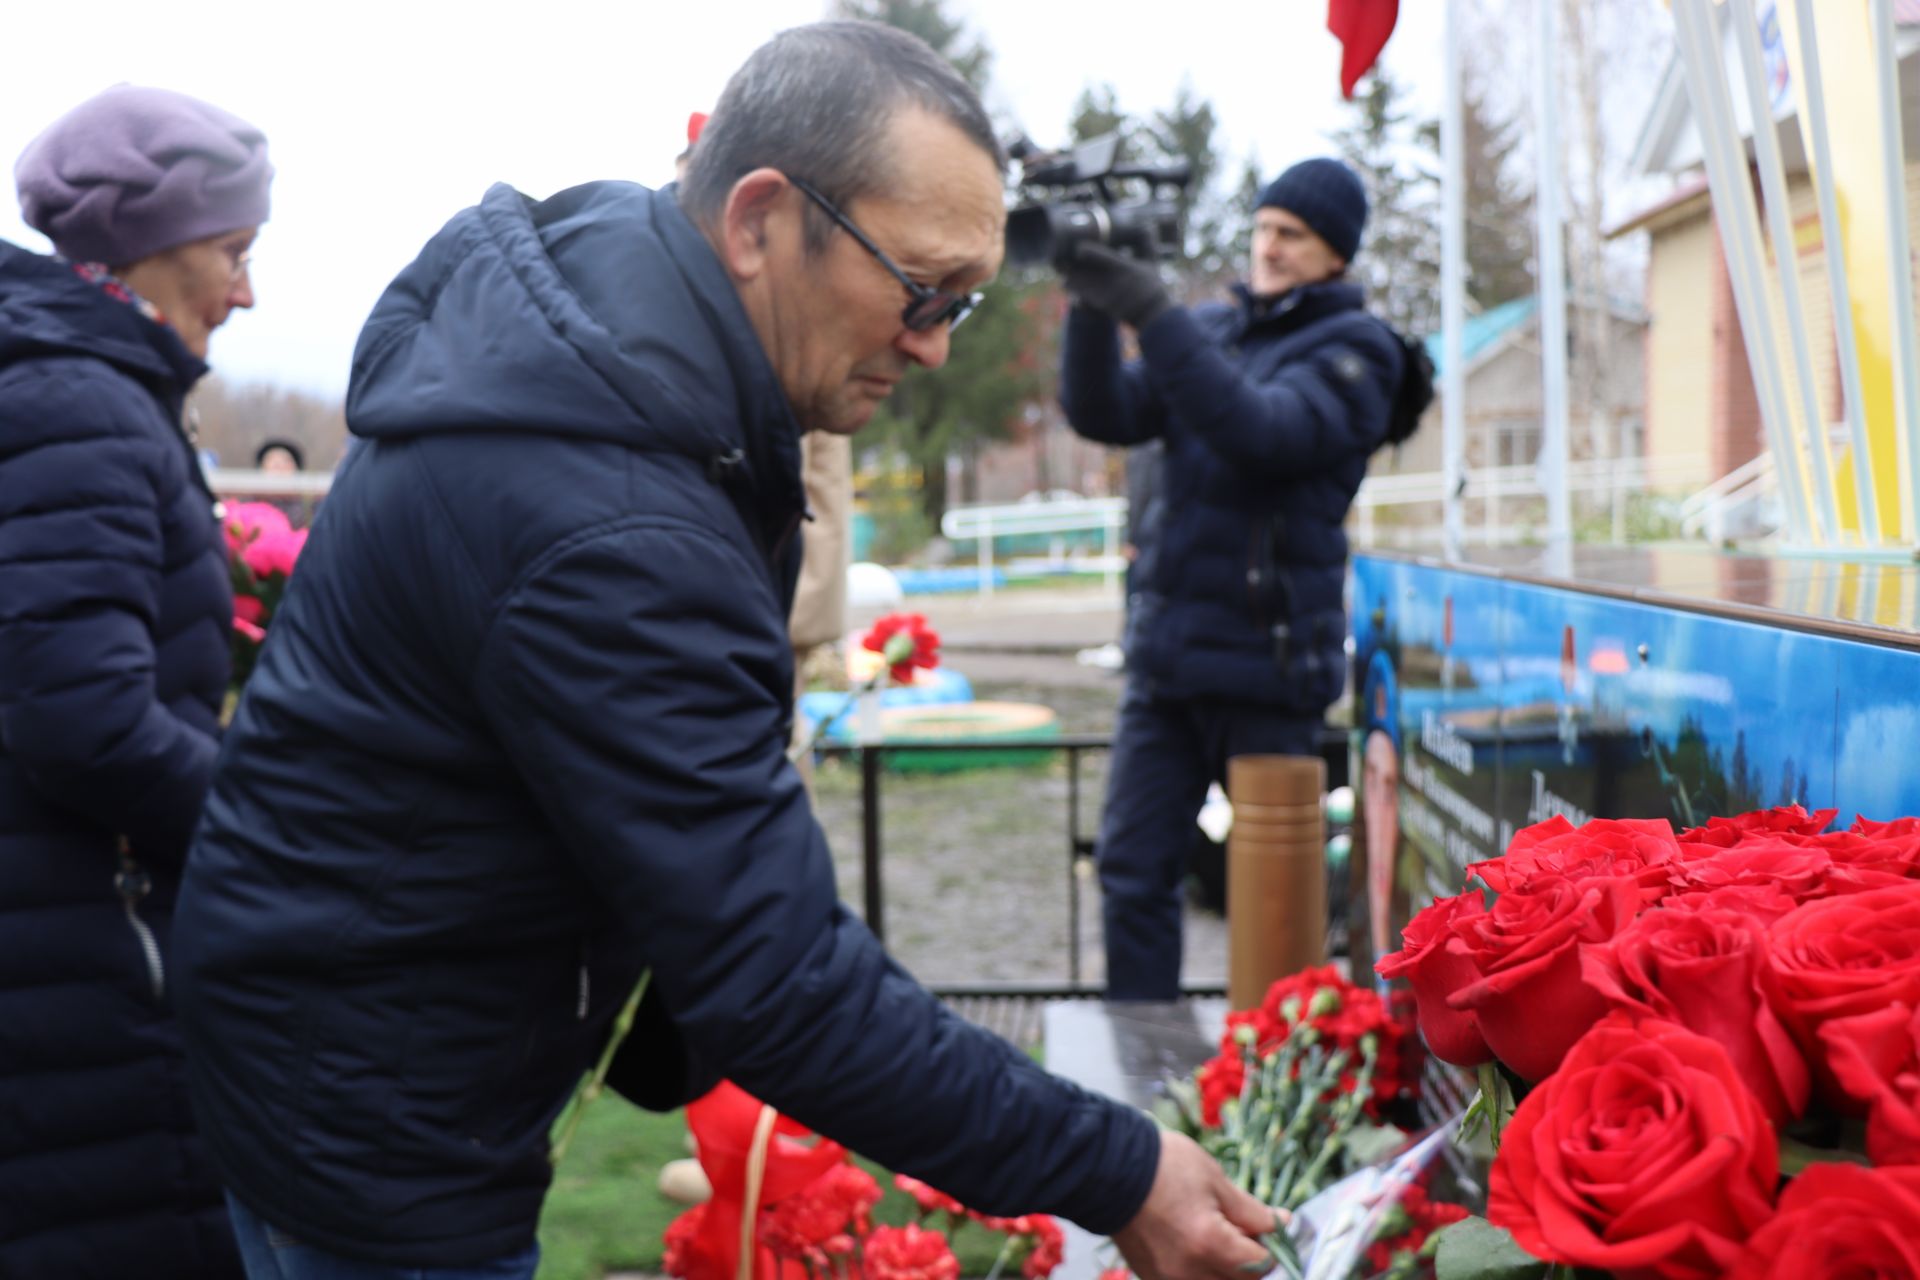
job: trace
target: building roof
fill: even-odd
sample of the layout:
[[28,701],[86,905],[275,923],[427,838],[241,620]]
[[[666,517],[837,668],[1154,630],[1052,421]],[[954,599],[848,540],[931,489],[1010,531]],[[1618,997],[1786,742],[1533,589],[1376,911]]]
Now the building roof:
[[[1517,337],[1534,324],[1538,309],[1538,295],[1528,295],[1499,305],[1467,318],[1463,327],[1463,354],[1467,372],[1471,373],[1484,359],[1491,358],[1509,339]],[[1608,300],[1607,308],[1616,320],[1643,326],[1647,321],[1646,311],[1637,304],[1613,296]],[[1436,379],[1443,373],[1442,334],[1436,332],[1422,341],[1434,364]],[[1571,295],[1568,300],[1571,309],[1590,305]]]
[[[1701,164],[1700,143],[1681,61],[1677,52],[1670,56],[1642,123],[1628,164],[1632,173],[1641,176],[1682,173]],[[1752,129],[1743,73],[1729,25],[1732,17],[1725,6],[1715,6],[1717,40],[1731,86],[1731,109],[1736,130],[1743,139],[1750,138]],[[1805,168],[1799,131],[1795,124],[1796,106],[1794,96],[1787,92],[1774,107],[1783,160],[1790,173]],[[1920,0],[1893,0],[1897,58],[1904,64],[1920,47]],[[1910,69],[1902,67],[1903,97],[1911,100],[1915,95]],[[1913,146],[1912,118],[1908,122],[1908,146]]]
[[[1502,339],[1525,325],[1538,310],[1538,296],[1530,295],[1504,303],[1466,319],[1463,329],[1463,359],[1470,370],[1478,359]],[[1437,378],[1443,370],[1443,342],[1441,334],[1435,333],[1424,340],[1427,351],[1434,364]]]
[[[1633,214],[1603,233],[1604,238],[1613,239],[1642,229],[1655,231],[1711,208],[1711,199],[1708,182],[1704,176],[1683,181],[1669,194],[1652,205]],[[1920,0],[1911,1],[1920,6]]]

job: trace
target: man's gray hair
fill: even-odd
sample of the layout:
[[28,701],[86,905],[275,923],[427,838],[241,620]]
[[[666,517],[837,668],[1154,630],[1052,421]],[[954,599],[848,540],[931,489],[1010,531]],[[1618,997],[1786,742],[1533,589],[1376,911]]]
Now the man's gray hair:
[[[718,218],[736,181],[757,168],[770,167],[805,181],[842,209],[861,197],[884,189],[893,178],[893,161],[886,140],[889,125],[902,106],[919,107],[953,124],[1006,171],[1006,158],[978,96],[956,69],[919,38],[882,23],[843,20],[823,22],[784,31],[755,51],[729,81],[701,133],[679,191],[680,204],[697,223],[708,225]],[[809,202],[806,223],[809,248],[821,249],[834,228],[832,222]]]

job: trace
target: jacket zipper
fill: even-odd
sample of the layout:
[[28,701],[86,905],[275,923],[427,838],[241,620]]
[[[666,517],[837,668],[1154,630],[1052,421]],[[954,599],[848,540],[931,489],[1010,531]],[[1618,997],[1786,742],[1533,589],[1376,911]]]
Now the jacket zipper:
[[125,836],[120,836],[118,849],[119,866],[114,879],[115,888],[121,899],[124,912],[144,954],[151,991],[156,1002],[164,1001],[165,992],[165,974],[163,958],[156,938],[150,926],[140,916],[137,903],[151,891],[151,878],[133,857]]

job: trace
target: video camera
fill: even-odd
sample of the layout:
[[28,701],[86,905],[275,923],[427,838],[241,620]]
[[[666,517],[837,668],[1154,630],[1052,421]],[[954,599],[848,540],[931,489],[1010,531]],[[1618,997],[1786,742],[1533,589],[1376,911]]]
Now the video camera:
[[[1176,256],[1183,240],[1178,196],[1192,180],[1191,167],[1184,161],[1161,166],[1120,166],[1120,134],[1111,132],[1083,143],[1066,152],[1042,152],[1024,136],[1015,140],[1008,152],[1024,166],[1020,185],[1031,201],[1010,211],[1006,236],[1008,260],[1016,266],[1053,265],[1064,270],[1082,241],[1096,242],[1147,261]],[[1146,183],[1146,196],[1123,201],[1115,185],[1131,181]]]

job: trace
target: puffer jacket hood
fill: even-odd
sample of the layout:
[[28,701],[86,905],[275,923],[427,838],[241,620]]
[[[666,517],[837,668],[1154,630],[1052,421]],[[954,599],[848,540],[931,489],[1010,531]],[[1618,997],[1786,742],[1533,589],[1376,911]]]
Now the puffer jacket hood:
[[[679,208],[672,188],[657,193],[630,183],[602,182],[574,188],[539,203],[502,183],[490,189],[479,205],[456,215],[391,286],[376,307],[357,344],[346,414],[354,435],[376,439],[474,431],[539,432],[691,454],[724,469],[741,464],[766,501],[800,505],[798,425],[731,286],[705,238]],[[705,324],[684,323],[695,312]]]

